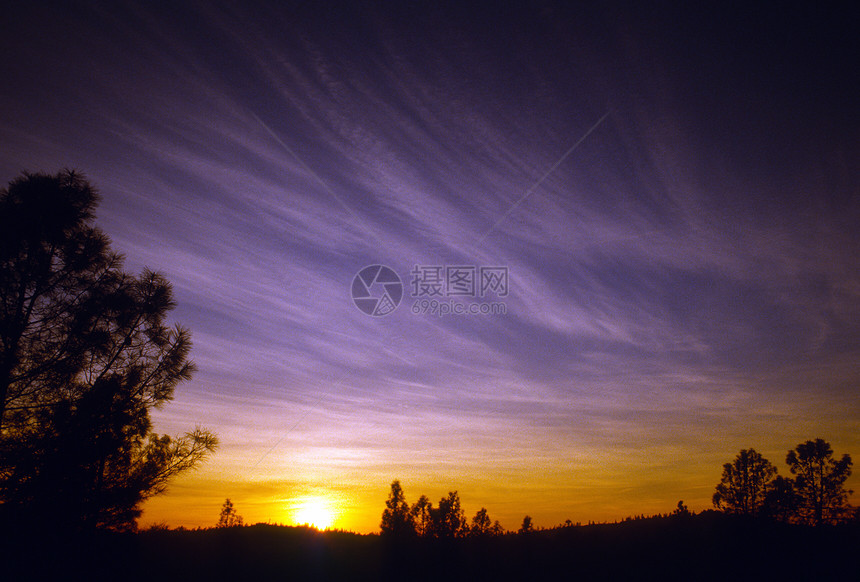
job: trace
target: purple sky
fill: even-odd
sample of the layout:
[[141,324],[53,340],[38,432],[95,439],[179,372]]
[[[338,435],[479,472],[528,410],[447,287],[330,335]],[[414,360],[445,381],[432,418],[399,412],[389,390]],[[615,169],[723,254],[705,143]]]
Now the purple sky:
[[[387,487],[398,476],[412,499],[459,489],[470,514],[483,504],[510,529],[527,512],[541,525],[670,510],[681,497],[694,509],[707,508],[722,465],[744,447],[756,447],[782,469],[786,450],[803,440],[823,436],[840,453],[860,454],[860,308],[857,77],[856,19],[815,8],[699,13],[620,8],[578,12],[542,2],[520,9],[443,8],[431,2],[406,9],[358,4],[347,10],[308,5],[292,10],[265,3],[172,3],[157,7],[122,2],[7,11],[0,46],[0,178],[5,184],[23,170],[54,172],[68,166],[84,172],[104,195],[98,218],[131,269],[156,268],[173,281],[179,305],[174,318],[192,330],[198,373],[157,416],[159,430],[174,433],[202,424],[219,434],[223,447],[202,470],[178,483],[151,513],[173,524],[205,525],[216,520],[219,503],[229,495],[248,519],[286,521],[295,498],[319,495],[337,505],[340,525],[366,531],[376,528]],[[511,280],[505,315],[414,315],[409,272],[416,265],[506,266]],[[356,272],[370,264],[387,264],[403,278],[407,294],[394,314],[371,318],[354,307],[349,289]]]

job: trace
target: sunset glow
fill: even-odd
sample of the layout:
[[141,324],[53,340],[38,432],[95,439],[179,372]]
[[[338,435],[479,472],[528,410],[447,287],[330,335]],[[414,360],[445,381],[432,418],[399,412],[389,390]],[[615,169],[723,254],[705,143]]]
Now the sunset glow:
[[293,515],[293,520],[296,525],[309,525],[317,529],[322,530],[329,528],[333,525],[335,518],[334,512],[329,501],[322,498],[308,498],[299,501],[292,511]]

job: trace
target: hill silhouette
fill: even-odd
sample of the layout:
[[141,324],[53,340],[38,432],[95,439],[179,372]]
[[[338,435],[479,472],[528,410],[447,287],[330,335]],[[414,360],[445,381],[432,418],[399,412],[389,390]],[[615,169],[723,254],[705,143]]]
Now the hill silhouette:
[[812,527],[708,511],[698,514],[678,514],[632,519],[610,524],[572,525],[485,537],[391,539],[384,536],[266,524],[194,530],[154,529],[138,533],[96,532],[71,539],[19,537],[3,542],[8,551],[5,571],[14,575],[7,579],[60,579],[81,575],[90,580],[371,580],[471,580],[574,579],[597,580],[848,580],[856,573],[856,565],[849,559],[860,543],[860,524],[856,521],[839,525]]

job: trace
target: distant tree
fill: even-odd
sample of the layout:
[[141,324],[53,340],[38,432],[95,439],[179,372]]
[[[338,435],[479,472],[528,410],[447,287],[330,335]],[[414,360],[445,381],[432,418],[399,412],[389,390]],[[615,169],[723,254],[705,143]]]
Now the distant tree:
[[523,534],[527,534],[533,532],[533,525],[531,516],[526,515],[523,520],[520,528],[517,533]]
[[691,514],[688,507],[684,504],[683,500],[679,500],[675,510],[674,509],[673,515],[678,516],[690,516]]
[[431,514],[431,535],[438,538],[443,538],[462,537],[467,531],[467,523],[464,511],[462,510],[459,496],[457,491],[451,491],[448,495],[440,500],[437,508],[432,509]]
[[416,503],[412,507],[410,511],[417,535],[424,537],[431,534],[431,530],[433,507],[432,502],[428,499],[426,495],[421,495]]
[[482,507],[472,519],[472,522],[470,530],[471,535],[478,536],[485,536],[491,534],[492,527],[492,523],[488,515],[487,509]]
[[161,275],[147,270],[139,278],[122,271],[122,256],[111,251],[109,238],[93,225],[98,194],[80,174],[68,170],[55,175],[25,174],[0,192],[0,519],[19,522],[49,521],[53,526],[134,529],[142,500],[164,491],[170,477],[194,467],[215,448],[216,438],[201,428],[176,439],[152,433],[149,410],[171,400],[177,383],[190,378],[194,367],[188,360],[190,336],[186,328],[167,326],[164,318],[175,306],[170,285]]
[[773,465],[752,448],[741,450],[733,462],[724,464],[721,481],[716,487],[712,500],[714,506],[728,513],[747,515],[759,515],[764,509],[767,495],[777,471]]
[[490,531],[491,535],[498,536],[502,535],[506,532],[503,527],[497,519],[493,524]]
[[399,480],[394,480],[391,485],[390,493],[386,504],[386,508],[383,512],[381,526],[381,531],[383,535],[399,538],[409,537],[415,534],[415,528],[413,518]]
[[238,514],[231,501],[228,497],[222,506],[219,518],[216,527],[220,528],[239,527],[243,525],[243,520],[242,516]]
[[844,489],[844,483],[851,474],[852,460],[847,453],[839,460],[834,459],[831,445],[821,438],[800,444],[793,450],[789,451],[786,460],[792,474],[795,475],[794,488],[796,503],[796,515],[803,524],[818,525],[836,523],[848,519],[851,513],[851,509],[847,501],[851,491]]

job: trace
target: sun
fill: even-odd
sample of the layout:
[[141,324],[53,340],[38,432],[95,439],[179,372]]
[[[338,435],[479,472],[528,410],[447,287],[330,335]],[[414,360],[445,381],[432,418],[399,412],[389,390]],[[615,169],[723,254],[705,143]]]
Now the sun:
[[319,498],[307,498],[300,501],[293,511],[293,518],[296,524],[301,525],[309,525],[317,529],[322,530],[330,527],[334,520],[334,513],[329,502],[327,500]]

